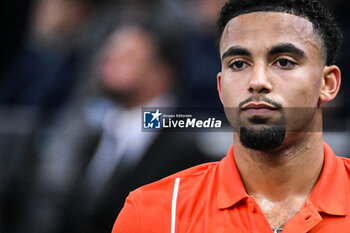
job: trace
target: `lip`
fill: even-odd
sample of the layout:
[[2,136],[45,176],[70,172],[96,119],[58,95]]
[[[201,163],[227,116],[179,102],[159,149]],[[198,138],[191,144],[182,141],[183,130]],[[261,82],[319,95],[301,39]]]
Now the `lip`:
[[250,103],[243,106],[242,106],[241,110],[246,112],[249,114],[258,115],[265,114],[278,109],[278,108],[272,105],[263,103]]
[[275,110],[278,108],[274,106],[269,104],[263,103],[248,103],[250,104],[243,105],[241,109],[243,110],[254,109],[266,109]]

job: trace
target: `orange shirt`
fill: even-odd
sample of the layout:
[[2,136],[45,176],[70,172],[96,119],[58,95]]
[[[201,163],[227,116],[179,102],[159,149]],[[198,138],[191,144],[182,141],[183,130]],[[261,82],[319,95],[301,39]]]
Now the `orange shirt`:
[[[180,172],[156,182],[142,187],[130,193],[121,212],[116,221],[112,233],[249,233],[271,233],[272,230],[254,198],[246,193],[234,160],[233,147],[231,147],[225,158],[218,162],[204,164]],[[335,233],[350,232],[350,216],[349,211],[350,189],[350,159],[337,157],[328,145],[324,142],[324,166],[320,178],[302,209],[284,225],[283,233],[289,233],[318,232],[322,233],[329,232]]]

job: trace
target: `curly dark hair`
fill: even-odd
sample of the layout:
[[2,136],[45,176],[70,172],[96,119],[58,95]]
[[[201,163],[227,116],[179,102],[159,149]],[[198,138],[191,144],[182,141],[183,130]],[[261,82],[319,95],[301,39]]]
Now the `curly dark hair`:
[[229,0],[222,9],[217,23],[217,40],[219,45],[226,24],[233,18],[239,15],[247,13],[263,11],[272,12],[283,12],[306,18],[313,24],[314,30],[320,37],[323,43],[325,50],[326,57],[325,61],[327,65],[334,64],[339,52],[343,37],[340,29],[336,23],[332,14],[317,1],[315,0]]

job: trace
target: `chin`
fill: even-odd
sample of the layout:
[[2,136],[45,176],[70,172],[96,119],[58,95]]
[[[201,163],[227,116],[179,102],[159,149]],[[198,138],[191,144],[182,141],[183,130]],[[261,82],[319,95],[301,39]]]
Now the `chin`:
[[279,125],[268,126],[266,125],[255,125],[253,126],[241,126],[239,132],[239,136],[241,144],[245,147],[250,149],[262,151],[267,151],[275,149],[281,146],[285,138],[286,130],[285,126]]

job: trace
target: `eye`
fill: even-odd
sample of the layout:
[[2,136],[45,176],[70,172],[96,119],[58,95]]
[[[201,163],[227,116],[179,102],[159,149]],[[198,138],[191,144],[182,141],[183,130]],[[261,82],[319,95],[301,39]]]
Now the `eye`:
[[228,66],[232,69],[235,70],[241,70],[245,68],[248,64],[244,61],[240,60],[237,60],[233,62]]
[[296,63],[290,60],[285,58],[280,58],[282,59],[278,59],[274,64],[278,66],[279,67],[287,69],[290,69],[296,66]]

